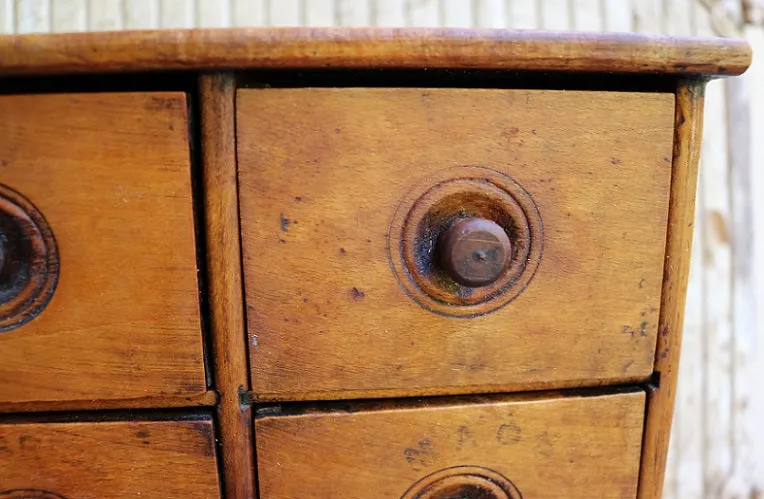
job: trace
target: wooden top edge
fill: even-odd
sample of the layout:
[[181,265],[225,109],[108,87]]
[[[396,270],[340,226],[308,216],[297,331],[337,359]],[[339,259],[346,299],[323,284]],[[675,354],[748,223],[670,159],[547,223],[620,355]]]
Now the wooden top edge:
[[215,29],[94,32],[85,33],[0,35],[0,75],[125,72],[159,70],[176,70],[314,68],[425,68],[608,72],[669,74],[689,76],[733,76],[743,73],[751,63],[751,50],[745,40],[714,38],[685,38],[643,34],[428,28],[235,28]]

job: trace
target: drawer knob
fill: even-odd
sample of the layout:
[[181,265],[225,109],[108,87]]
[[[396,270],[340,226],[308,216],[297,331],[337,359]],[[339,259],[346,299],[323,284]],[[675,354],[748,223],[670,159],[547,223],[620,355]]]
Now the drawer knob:
[[491,220],[480,218],[464,218],[453,223],[442,235],[439,244],[439,252],[440,262],[443,268],[453,280],[462,285],[473,287],[485,286],[494,282],[507,271],[512,253],[512,246],[509,238],[503,228]]
[[544,236],[540,213],[529,193],[515,181],[501,172],[476,166],[459,166],[445,169],[423,178],[408,191],[396,210],[388,232],[388,254],[396,278],[407,294],[424,308],[438,314],[455,317],[476,317],[496,310],[513,300],[528,286],[541,260]]

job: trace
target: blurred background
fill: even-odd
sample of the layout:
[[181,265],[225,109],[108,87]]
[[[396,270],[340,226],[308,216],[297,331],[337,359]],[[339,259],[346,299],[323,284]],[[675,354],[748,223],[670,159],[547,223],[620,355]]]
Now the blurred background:
[[764,499],[764,309],[757,311],[757,305],[764,302],[764,0],[0,0],[0,33],[55,32],[159,28],[251,26],[427,26],[608,31],[747,38],[754,49],[754,65],[743,78],[714,81],[708,87],[694,247],[675,420],[665,490],[666,499],[725,498]]

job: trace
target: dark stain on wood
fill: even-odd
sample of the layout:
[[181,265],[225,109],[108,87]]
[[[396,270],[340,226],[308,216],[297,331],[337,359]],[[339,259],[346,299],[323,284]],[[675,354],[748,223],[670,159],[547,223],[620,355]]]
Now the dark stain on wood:
[[42,443],[40,439],[34,436],[30,435],[21,435],[19,438],[19,445],[21,449],[25,450],[34,449],[38,449],[38,444]]
[[422,468],[430,466],[438,457],[432,445],[432,443],[428,438],[424,438],[417,443],[416,447],[410,447],[405,449],[403,453],[405,459],[412,467],[416,471],[420,471]]
[[503,445],[511,445],[516,444],[522,440],[522,430],[517,424],[510,423],[500,425],[496,434],[496,440]]
[[468,426],[464,425],[460,425],[457,429],[456,433],[457,437],[457,449],[460,449],[464,446],[468,444],[472,446],[477,445],[474,439],[474,435],[472,431]]

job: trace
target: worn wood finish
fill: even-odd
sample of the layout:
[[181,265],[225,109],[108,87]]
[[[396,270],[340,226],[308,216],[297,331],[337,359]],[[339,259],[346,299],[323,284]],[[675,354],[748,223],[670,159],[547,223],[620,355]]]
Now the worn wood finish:
[[451,29],[353,28],[255,29],[146,31],[35,35],[0,36],[0,74],[38,74],[188,69],[253,68],[473,68],[517,70],[645,73],[654,72],[688,75],[735,75],[743,72],[752,59],[750,49],[744,41],[712,38],[677,38],[653,35]]
[[[695,359],[682,358],[682,378],[687,381],[676,402],[681,407],[678,421],[682,428],[681,439],[672,443],[676,451],[673,468],[675,481],[666,489],[666,497],[739,496],[756,495],[755,489],[764,473],[756,473],[752,461],[764,464],[764,459],[754,459],[763,449],[755,415],[763,412],[755,389],[749,400],[746,386],[760,366],[756,363],[748,374],[748,358],[756,358],[755,348],[749,348],[757,333],[745,324],[750,311],[745,294],[746,276],[738,277],[737,270],[746,266],[745,253],[737,245],[752,233],[744,224],[732,228],[732,254],[727,240],[718,240],[726,219],[739,216],[737,207],[745,197],[735,193],[731,212],[722,208],[728,205],[726,168],[731,168],[733,180],[738,178],[735,154],[746,160],[739,161],[746,171],[757,161],[745,159],[745,144],[738,143],[744,135],[739,122],[731,117],[726,124],[723,105],[710,105],[714,132],[705,139],[709,170],[715,172],[701,185],[701,196],[707,198],[709,214],[701,213],[696,228],[704,226],[698,256],[705,255],[705,264],[696,256],[698,272],[693,292],[697,319],[690,321],[698,334],[684,334],[694,346],[683,343],[682,349]],[[574,2],[546,0],[533,11],[526,0],[489,0],[476,2],[472,10],[463,2],[427,0],[410,9],[402,0],[372,0],[361,2],[246,0],[134,0],[95,2],[79,0],[48,3],[38,0],[0,0],[0,31],[74,30],[205,25],[306,24],[412,24],[458,23],[466,25],[562,28],[624,30],[637,29],[644,33],[664,31],[681,35],[696,31],[731,33],[719,14],[726,16],[727,9],[714,9],[709,16],[709,2],[696,0],[650,0],[643,2],[580,0]],[[180,398],[174,396],[122,399],[61,401],[51,405],[45,402],[26,402],[1,405],[0,411],[129,407],[187,405],[214,401],[214,393],[202,392]],[[736,150],[727,152],[723,139],[725,126]],[[756,120],[756,92],[745,98]],[[705,101],[720,101],[720,92],[710,92]],[[756,26],[748,26],[749,33],[762,31]],[[729,89],[740,99],[740,89]],[[692,304],[688,304],[688,316],[693,316]],[[719,326],[725,335],[712,332]],[[757,150],[758,142],[752,141],[752,150]],[[715,355],[702,355],[706,349]]]
[[[16,490],[30,490],[45,491],[67,498],[103,498],[118,499],[139,497],[212,499],[220,496],[212,420],[208,416],[194,420],[178,421],[132,421],[41,423],[0,423],[0,497],[5,492]],[[39,497],[33,493],[21,497]]]
[[210,407],[217,405],[219,398],[215,391],[206,391],[186,396],[170,395],[120,399],[100,399],[96,398],[85,400],[65,400],[52,402],[48,401],[3,402],[0,406],[0,413],[60,412],[94,410],[133,409]]
[[[669,194],[674,101],[673,94],[441,89],[245,89],[238,91],[237,125],[244,273],[254,397],[265,400],[360,397],[486,391],[504,391],[643,380],[652,374]],[[413,185],[456,165],[478,165],[509,174],[535,201],[543,221],[544,245],[540,265],[528,288],[502,309],[470,319],[447,317],[423,309],[403,291],[390,267],[387,237],[396,209]]]
[[[636,497],[645,395],[642,391],[593,397],[569,395],[518,396],[467,402],[422,402],[412,406],[401,405],[376,410],[354,407],[347,411],[266,416],[256,419],[260,499],[358,497],[398,498],[415,496],[403,494],[416,482],[439,470],[465,465],[494,471],[511,481],[524,497],[541,498],[579,497],[583,498]],[[500,495],[464,494],[465,497],[504,497]],[[455,495],[426,495],[422,497],[464,497]]]
[[[705,378],[703,371],[704,300],[713,299],[704,289],[703,260],[704,244],[698,243],[704,236],[702,195],[697,197],[696,218],[694,224],[694,240],[685,306],[686,308],[681,358],[682,369],[678,373],[675,401],[674,421],[671,434],[664,483],[663,495],[664,499],[703,498],[703,493],[698,488],[705,446],[700,434],[706,403],[702,394]],[[643,19],[645,29],[649,21],[653,23],[652,30],[660,30],[663,22],[667,33],[678,36],[691,36],[697,33],[697,17],[694,13],[702,9],[696,0],[674,0],[666,3],[666,8],[657,19]]]
[[182,406],[186,397],[199,398],[206,390],[200,321],[190,177],[186,97],[181,93],[122,93],[0,96],[0,181],[28,198],[46,218],[55,237],[60,258],[60,275],[55,293],[41,314],[21,327],[0,334],[0,405],[49,402],[53,410],[56,402],[123,401],[126,408],[135,405],[129,400],[157,397],[157,403],[167,404],[168,398],[176,397]]
[[235,83],[232,74],[201,75],[199,80],[201,111],[202,148],[209,285],[210,316],[214,349],[216,387],[221,396],[218,410],[226,497],[233,499],[246,499],[254,496],[254,464],[251,429],[251,408],[241,404],[240,398],[249,388],[246,335],[242,298],[241,257],[236,169],[236,157],[234,111]]
[[666,244],[666,254],[655,364],[657,386],[649,392],[646,417],[639,494],[639,499],[661,498],[673,413],[688,279],[692,246],[694,215],[702,125],[704,82],[684,82],[677,88],[676,103],[676,126],[672,167],[672,183]]

